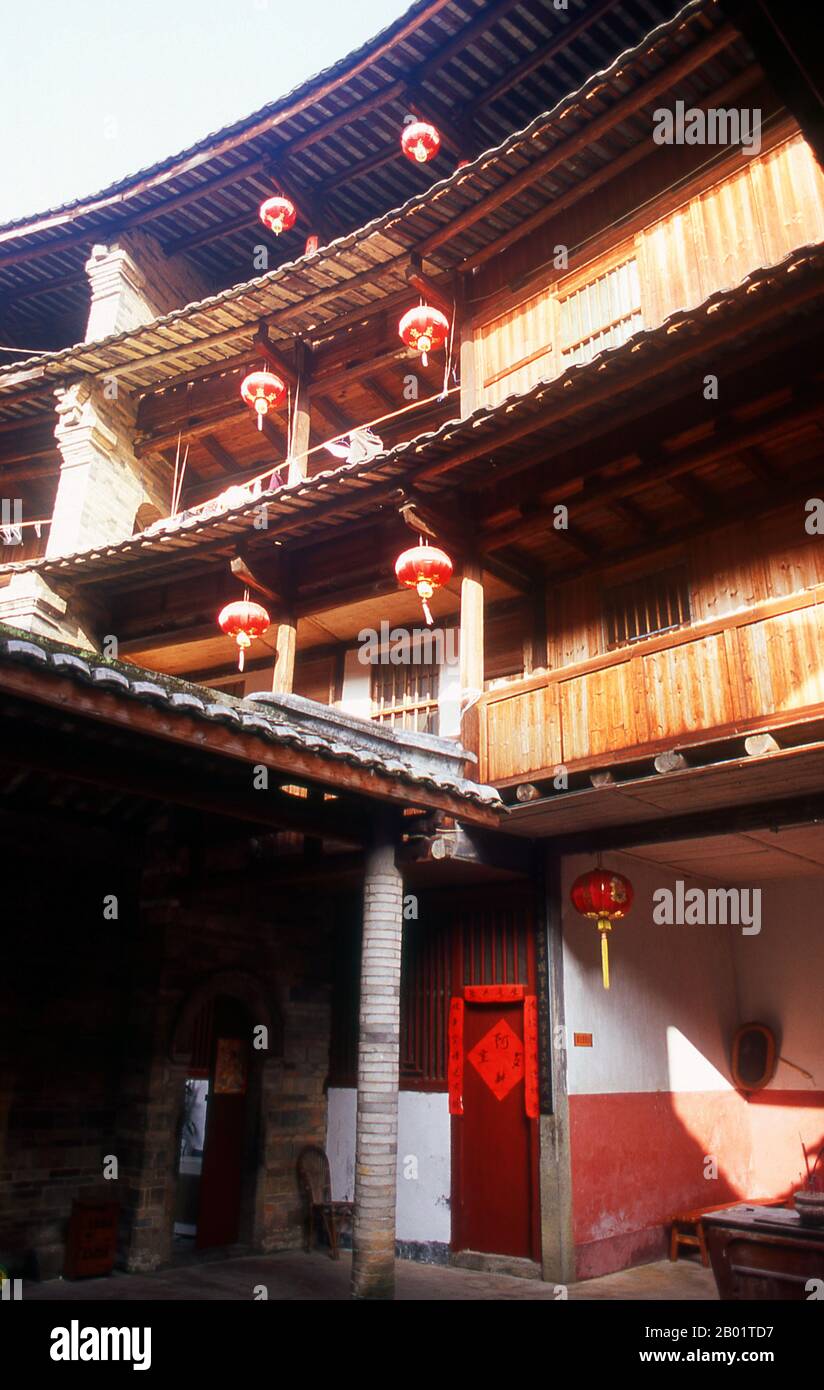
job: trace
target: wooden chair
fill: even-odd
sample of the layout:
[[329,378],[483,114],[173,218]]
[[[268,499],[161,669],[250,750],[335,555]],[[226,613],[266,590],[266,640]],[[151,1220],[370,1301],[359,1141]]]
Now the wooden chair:
[[[715,1207],[700,1207],[698,1211],[686,1212],[677,1212],[673,1218],[673,1229],[670,1234],[670,1259],[678,1259],[679,1248],[683,1245],[691,1245],[697,1247],[702,1265],[709,1265],[710,1259],[704,1234],[704,1230],[702,1216],[709,1216],[711,1212],[723,1212],[732,1207],[741,1207],[742,1201],[732,1201],[722,1202]],[[686,1226],[689,1230],[678,1230],[682,1226]]]
[[317,1217],[321,1219],[329,1241],[331,1258],[337,1260],[339,1256],[338,1236],[340,1223],[352,1220],[353,1203],[346,1201],[332,1201],[331,1196],[331,1182],[329,1161],[324,1149],[318,1146],[306,1146],[298,1156],[297,1165],[299,1187],[305,1204],[305,1251],[310,1253],[314,1245],[315,1225]]

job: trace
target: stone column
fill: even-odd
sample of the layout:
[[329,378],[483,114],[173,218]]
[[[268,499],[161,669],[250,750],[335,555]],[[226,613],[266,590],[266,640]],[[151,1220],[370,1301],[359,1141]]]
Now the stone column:
[[87,342],[132,329],[184,305],[204,298],[210,292],[207,283],[182,256],[166,254],[155,238],[141,228],[121,234],[116,245],[94,245],[85,267],[90,287],[90,309],[85,338]]
[[379,827],[367,857],[364,896],[359,1037],[355,1195],[353,1235],[352,1295],[357,1298],[393,1298],[394,1292],[395,1229],[400,1025],[399,1021],[403,898],[402,877],[395,863],[395,839],[392,822],[388,818]]

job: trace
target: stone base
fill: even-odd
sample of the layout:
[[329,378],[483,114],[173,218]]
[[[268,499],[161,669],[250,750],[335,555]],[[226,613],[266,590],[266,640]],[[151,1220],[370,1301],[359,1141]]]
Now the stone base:
[[524,1258],[502,1255],[494,1255],[471,1251],[463,1251],[450,1254],[449,1264],[453,1267],[527,1279],[541,1279],[541,1266],[537,1262]]

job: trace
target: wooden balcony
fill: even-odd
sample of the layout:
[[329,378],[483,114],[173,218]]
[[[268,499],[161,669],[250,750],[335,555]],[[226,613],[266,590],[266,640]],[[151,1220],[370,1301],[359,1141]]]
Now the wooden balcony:
[[824,715],[824,584],[814,588],[638,642],[587,661],[506,684],[485,692],[475,709],[480,780],[502,785],[553,776],[560,765],[569,770],[585,770],[643,757],[678,746],[788,725]]

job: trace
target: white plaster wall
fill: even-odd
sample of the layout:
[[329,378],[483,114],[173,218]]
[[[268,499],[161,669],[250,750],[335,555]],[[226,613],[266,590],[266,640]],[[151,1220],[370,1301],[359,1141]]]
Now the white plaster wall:
[[[756,936],[736,937],[734,949],[742,1022],[761,1021],[776,1030],[780,1053],[796,1066],[780,1061],[771,1085],[772,1089],[824,1090],[824,890],[824,881],[816,876],[766,881],[762,887],[761,933]],[[798,1066],[813,1075],[813,1082],[797,1070]]]
[[[440,664],[438,687],[439,733],[445,737],[455,737],[460,733],[461,711],[461,700],[459,642],[456,632],[450,641],[450,629],[440,629],[444,632],[443,645],[444,658]],[[342,695],[339,706],[348,713],[363,718],[370,718],[372,714],[371,685],[372,665],[359,660],[359,648],[348,650],[345,656]]]
[[356,1127],[356,1091],[352,1088],[329,1088],[327,1100],[327,1128],[326,1151],[329,1159],[333,1200],[352,1201],[354,1194],[355,1141]]
[[[449,1242],[451,1237],[450,1180],[450,1125],[447,1094],[443,1093],[402,1092],[399,1098],[398,1184],[396,1233],[399,1240]],[[332,1088],[328,1094],[327,1146],[331,1172],[333,1200],[352,1200],[354,1189],[356,1114],[356,1090]]]
[[[625,874],[633,882],[635,897],[629,918],[615,925],[610,936],[610,991],[602,988],[599,938],[595,923],[578,915],[568,898],[573,880],[592,865],[592,858],[574,857],[565,861],[563,877],[564,982],[568,1081],[570,1094],[730,1090],[728,1043],[739,1017],[734,966],[734,926],[660,926],[652,923],[653,893],[657,888],[673,888],[678,877],[688,886],[706,886],[711,883],[665,870],[617,853],[603,857],[603,866]],[[593,1034],[593,1048],[575,1047],[572,1040],[574,1032]]]
[[363,718],[370,718],[372,713],[371,696],[371,666],[359,660],[359,649],[355,648],[346,652],[343,678],[342,697],[339,703],[340,708],[351,715]]

